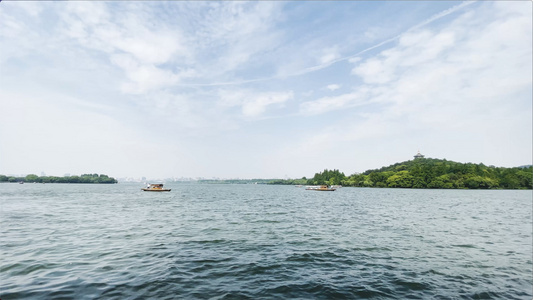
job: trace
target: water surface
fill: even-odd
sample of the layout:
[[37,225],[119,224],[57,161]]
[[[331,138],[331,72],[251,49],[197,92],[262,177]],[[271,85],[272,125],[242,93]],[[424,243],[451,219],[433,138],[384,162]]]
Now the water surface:
[[0,184],[0,296],[1,300],[46,298],[81,299],[144,299],[148,298],[169,299],[183,298],[192,299],[532,299],[532,191],[421,190],[342,188],[334,192],[316,192],[290,186],[242,185],[165,184],[173,190],[169,193],[142,192],[139,184],[95,185],[63,184]]

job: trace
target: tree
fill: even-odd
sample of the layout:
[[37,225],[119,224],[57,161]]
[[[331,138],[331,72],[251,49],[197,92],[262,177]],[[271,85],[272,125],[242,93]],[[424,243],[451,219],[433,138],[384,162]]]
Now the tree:
[[345,174],[341,172],[338,170],[331,170],[325,169],[323,172],[319,173],[315,173],[315,175],[312,179],[308,180],[307,184],[320,185],[324,185],[328,184],[331,185],[336,185],[341,184],[342,181],[346,178]]
[[30,174],[26,176],[25,179],[26,182],[40,182],[40,180],[39,176],[38,176],[34,174]]
[[428,188],[445,189],[450,189],[454,188],[453,182],[450,178],[449,174],[445,174],[436,178],[427,185]]
[[387,179],[387,186],[395,188],[411,188],[413,185],[414,177],[408,172],[410,171],[401,171],[393,175]]

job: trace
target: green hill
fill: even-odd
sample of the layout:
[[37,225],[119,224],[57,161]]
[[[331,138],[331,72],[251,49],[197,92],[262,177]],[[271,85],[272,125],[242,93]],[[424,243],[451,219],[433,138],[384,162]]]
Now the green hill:
[[510,168],[487,166],[480,164],[452,162],[444,159],[418,158],[413,160],[398,163],[379,169],[365,171],[364,173],[347,176],[337,170],[325,170],[320,173],[316,173],[312,179],[308,179],[306,183],[312,185],[320,184],[339,185],[357,187],[418,188],[459,189],[532,189],[533,183],[533,166]]

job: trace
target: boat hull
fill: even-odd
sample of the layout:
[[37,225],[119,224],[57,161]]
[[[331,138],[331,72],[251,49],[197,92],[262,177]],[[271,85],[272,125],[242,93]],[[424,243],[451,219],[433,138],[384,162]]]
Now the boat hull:
[[170,189],[156,189],[142,188],[141,190],[145,191],[154,192],[169,192],[172,190]]

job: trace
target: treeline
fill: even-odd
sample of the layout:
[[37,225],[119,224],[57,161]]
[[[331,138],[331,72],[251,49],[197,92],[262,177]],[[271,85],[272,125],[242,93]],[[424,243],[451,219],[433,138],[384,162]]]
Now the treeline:
[[307,179],[306,178],[306,177],[301,178],[303,179],[277,179],[271,180],[267,183],[269,184],[286,185],[305,185],[309,184]]
[[30,174],[24,177],[16,177],[10,176],[0,175],[0,182],[17,182],[40,183],[79,183],[102,184],[114,184],[118,182],[115,178],[102,174],[84,174],[80,176],[66,176],[62,177],[50,176],[38,176],[34,174]]
[[344,173],[343,173],[338,170],[327,170],[327,169],[320,173],[316,173],[312,179],[307,179],[305,176],[300,179],[280,179],[270,180],[267,184],[282,185],[341,185],[343,181],[347,178]]
[[[339,185],[355,187],[377,187],[400,188],[424,188],[447,189],[533,189],[533,166],[510,168],[487,166],[482,164],[462,163],[438,159],[423,158],[399,163],[379,169],[365,171],[364,173],[347,176],[338,170],[325,170],[320,173],[316,173],[312,179],[308,179],[305,184],[312,185],[326,184],[331,185]],[[274,184],[282,184],[284,183],[272,182]]]
[[274,179],[202,179],[197,181],[199,182],[197,183],[210,184],[267,184],[273,180]]

